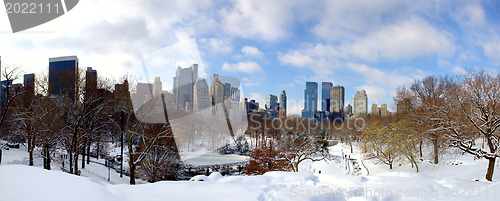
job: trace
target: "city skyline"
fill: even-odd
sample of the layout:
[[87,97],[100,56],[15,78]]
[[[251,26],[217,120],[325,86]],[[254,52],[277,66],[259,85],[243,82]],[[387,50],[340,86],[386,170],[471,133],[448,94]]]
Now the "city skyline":
[[[217,73],[239,78],[244,89],[244,96],[264,104],[265,94],[286,90],[290,104],[288,114],[299,114],[303,108],[303,84],[307,81],[328,82],[345,87],[346,104],[353,104],[355,92],[364,89],[370,98],[367,105],[386,103],[390,111],[396,110],[392,98],[398,86],[406,86],[427,75],[449,75],[462,74],[467,69],[485,68],[489,72],[497,72],[500,65],[500,18],[498,2],[486,1],[433,2],[395,1],[382,2],[372,1],[364,3],[327,1],[312,3],[297,1],[250,2],[238,1],[220,3],[211,1],[197,2],[174,2],[163,5],[157,5],[149,1],[122,2],[118,5],[113,3],[91,0],[80,3],[66,16],[18,34],[3,34],[0,38],[0,54],[3,60],[2,65],[19,66],[26,72],[38,73],[47,71],[46,58],[68,55],[79,55],[81,67],[92,67],[105,77],[118,79],[122,75],[134,75],[141,81],[152,82],[159,72],[174,74],[177,66],[185,67],[195,63],[200,64],[200,77]],[[11,32],[7,15],[2,12],[5,17],[0,19],[0,30]],[[172,88],[172,82],[163,80],[163,89]],[[163,48],[171,46],[172,50],[162,52]],[[197,11],[186,13],[186,8]],[[93,10],[93,15],[88,15],[89,8]],[[138,8],[133,12],[129,11],[131,7]],[[114,7],[112,11],[101,8]]]

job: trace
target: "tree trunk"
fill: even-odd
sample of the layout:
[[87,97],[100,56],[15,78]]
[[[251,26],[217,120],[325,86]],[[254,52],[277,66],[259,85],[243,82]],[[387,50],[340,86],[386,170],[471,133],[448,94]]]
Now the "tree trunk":
[[78,151],[75,150],[74,157],[75,157],[74,160],[74,174],[77,175],[78,175],[78,159],[79,155]]
[[46,155],[44,152],[42,156],[44,157],[42,157],[43,159],[42,164],[43,162],[43,168],[46,169],[47,169],[47,166]]
[[423,149],[422,151],[423,140],[421,139],[419,143],[419,150],[420,158],[423,158]]
[[497,158],[492,158],[494,159],[487,159],[489,160],[487,172],[486,176],[486,180],[491,181],[492,181],[493,173],[494,172],[495,160]]
[[46,149],[47,159],[47,170],[51,170],[51,164],[50,166],[51,162],[51,159],[48,145],[46,145],[47,151]]
[[390,169],[394,168],[393,167],[393,166],[392,162],[389,163]]
[[74,170],[70,173],[77,175],[78,173],[78,156],[79,152],[78,147],[78,137],[77,139],[78,134],[78,130],[74,130],[73,133],[71,144],[71,152],[75,155],[71,155],[75,158],[72,159],[74,160],[72,164],[70,160],[70,167],[73,167],[74,165]]
[[135,167],[136,169],[135,165],[131,165],[130,168],[130,185],[134,185],[136,184],[135,181]]
[[69,163],[70,171],[69,169],[70,173],[71,174],[75,173],[73,171],[73,155],[72,151],[70,151],[69,156]]
[[31,137],[28,137],[28,144],[29,160],[29,166],[33,166],[34,165],[33,152],[34,148],[33,146],[33,142]]
[[433,152],[434,150],[433,156],[434,154],[434,164],[438,164],[439,160],[438,155],[438,142],[437,135],[434,134],[433,137],[433,150],[434,148]]
[[[124,149],[124,138],[123,134],[127,132],[125,126],[125,112],[123,111],[120,112],[121,120],[121,129],[122,133],[120,135],[120,148],[121,152],[120,169],[120,176],[122,179],[123,175],[123,169],[124,155],[123,156]],[[133,142],[127,142],[130,144]]]
[[81,164],[82,164],[81,168],[84,169],[85,167],[85,155],[87,139],[86,141],[85,139],[82,147],[81,149],[82,151],[82,160]]
[[48,155],[48,161],[47,159],[48,165],[47,163],[48,170],[51,170],[51,161],[50,152]]
[[44,169],[48,170],[52,169],[50,167],[50,159],[51,161],[50,155],[49,148],[47,144],[44,144],[43,147],[43,161]]
[[96,154],[97,154],[96,158],[99,159],[100,155],[100,144],[98,140],[97,143],[97,147]]
[[0,148],[0,163],[1,165],[2,155],[2,150]]
[[28,150],[29,154],[29,166],[33,166],[34,164],[33,153],[33,149],[30,150],[30,148],[28,148],[29,152]]
[[91,163],[90,162],[90,148],[91,144],[90,139],[87,143],[88,147],[87,145],[87,164]]

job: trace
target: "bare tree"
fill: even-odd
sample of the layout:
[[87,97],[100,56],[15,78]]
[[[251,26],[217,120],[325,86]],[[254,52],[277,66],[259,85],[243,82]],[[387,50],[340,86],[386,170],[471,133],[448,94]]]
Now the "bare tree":
[[17,99],[16,98],[24,94],[25,92],[26,91],[16,88],[12,89],[12,83],[20,77],[21,71],[19,67],[4,67],[2,74],[5,79],[1,85],[5,85],[2,94],[3,94],[2,101],[0,107],[1,107],[0,112],[0,128],[4,123],[4,122],[9,114],[9,110],[10,108],[14,103]]
[[[127,142],[129,153],[129,158],[128,165],[129,163],[130,182],[131,186],[135,184],[136,172],[137,168],[149,155],[151,151],[157,144],[157,142],[166,138],[169,136],[173,136],[170,126],[159,124],[147,124],[136,120],[132,123],[126,123],[131,127],[124,132],[124,137]],[[132,119],[132,115],[128,115],[127,122],[130,122]],[[136,145],[134,145],[135,140],[140,142]]]
[[86,147],[84,141],[88,138],[89,134],[94,132],[102,127],[102,125],[96,126],[94,125],[96,121],[99,121],[99,116],[104,108],[104,104],[100,103],[100,99],[98,98],[82,102],[78,101],[74,101],[68,98],[64,98],[60,100],[64,108],[64,117],[67,126],[65,128],[66,132],[62,132],[59,138],[60,141],[68,151],[70,163],[70,173],[78,173],[78,161],[80,150]]
[[443,112],[448,106],[447,94],[451,92],[448,84],[453,80],[449,77],[439,77],[429,76],[421,80],[414,82],[409,89],[401,88],[397,90],[397,95],[395,99],[397,105],[404,106],[405,109],[403,118],[407,119],[412,123],[413,123],[420,133],[419,138],[419,151],[422,158],[422,145],[425,139],[429,140],[433,150],[432,155],[433,161],[436,165],[439,161],[439,157],[446,145],[444,135],[445,131],[441,127],[442,110]]
[[169,173],[175,178],[175,172],[181,162],[179,161],[178,153],[176,149],[165,145],[159,145],[162,143],[158,143],[160,144],[154,146],[148,154],[142,163],[139,169],[140,175],[148,181],[150,182],[154,182],[166,179]]
[[[496,157],[500,157],[499,149],[500,143],[499,138],[500,116],[500,75],[491,75],[483,70],[478,72],[470,71],[465,75],[459,77],[459,81],[453,89],[454,102],[450,103],[453,107],[446,111],[449,114],[444,117],[448,118],[443,122],[443,127],[447,128],[453,145],[466,152],[473,155],[477,158],[484,158],[489,161],[486,176],[487,181],[492,181]],[[474,142],[482,137],[486,142],[487,148],[479,146]]]
[[[281,150],[286,153],[284,157],[290,166],[290,169],[295,172],[298,172],[300,163],[307,160],[316,161],[324,160],[328,154],[327,146],[328,142],[323,139],[326,137],[326,131],[322,131],[317,137],[316,140],[306,132],[299,132],[297,130],[290,140],[284,140],[288,142]],[[316,157],[316,153],[322,153],[323,157]]]
[[376,121],[368,128],[363,132],[361,137],[362,139],[362,143],[361,148],[363,153],[365,153],[365,157],[369,159],[373,158],[384,164],[389,165],[389,168],[392,169],[394,161],[396,161],[398,156],[396,150],[396,145],[392,144],[392,140],[390,136],[389,137],[390,130],[387,126],[383,126],[379,121]]
[[418,153],[418,132],[414,131],[410,124],[407,120],[399,120],[401,121],[394,122],[390,125],[389,130],[389,138],[391,146],[394,146],[395,151],[400,158],[401,159],[405,158],[411,163],[412,167],[416,167],[417,173],[419,170],[417,157]]

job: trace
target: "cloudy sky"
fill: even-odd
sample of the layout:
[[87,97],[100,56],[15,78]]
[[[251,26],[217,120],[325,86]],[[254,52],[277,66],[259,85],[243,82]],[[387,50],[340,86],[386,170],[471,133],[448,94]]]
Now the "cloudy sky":
[[[289,113],[300,113],[306,81],[329,81],[346,88],[346,103],[352,103],[356,90],[366,89],[370,103],[387,103],[393,108],[392,98],[396,87],[408,84],[427,75],[452,75],[464,73],[468,69],[484,68],[498,73],[500,62],[500,5],[495,1],[466,1],[444,0],[431,1],[371,0],[350,1],[266,0],[244,0],[226,1],[204,0],[189,1],[145,0],[84,0],[66,14],[50,22],[23,32],[12,34],[5,7],[0,8],[0,54],[3,66],[21,66],[25,72],[47,72],[49,57],[76,55],[80,58],[80,67],[93,66],[101,76],[118,78],[125,74],[131,74],[143,80],[153,80],[155,76],[172,73],[177,66],[187,67],[194,62],[199,63],[204,75],[218,74],[232,76],[241,80],[244,96],[262,101],[266,94],[279,94],[282,89],[287,91],[290,106]],[[172,78],[164,76],[164,87],[170,90]]]

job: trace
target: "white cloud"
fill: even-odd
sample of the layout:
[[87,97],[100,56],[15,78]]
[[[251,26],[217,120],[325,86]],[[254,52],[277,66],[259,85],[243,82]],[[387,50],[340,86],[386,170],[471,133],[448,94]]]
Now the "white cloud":
[[[339,41],[350,40],[368,32],[380,25],[383,17],[406,12],[410,8],[405,4],[409,4],[407,2],[394,0],[364,0],[360,1],[325,1],[325,4],[320,6],[314,15],[318,16],[318,23],[311,30],[318,36],[330,41]],[[394,16],[399,18],[402,16],[398,15]],[[397,9],[400,12],[393,12]],[[420,6],[414,4],[413,7]]]
[[242,82],[244,83],[241,83],[245,86],[250,87],[260,86],[263,81],[261,77],[253,76],[249,77],[251,78],[246,77],[242,78]]
[[483,47],[483,49],[485,56],[487,56],[490,62],[491,63],[496,66],[500,65],[500,42],[499,40],[495,40],[493,41],[489,41],[484,43],[482,47]]
[[298,51],[292,51],[292,52],[284,54],[280,53],[278,57],[279,61],[285,64],[288,64],[299,67],[309,67],[313,66],[314,62],[314,59],[310,56],[303,53],[301,53]]
[[455,66],[452,68],[452,72],[456,73],[457,74],[466,74],[467,72],[466,70],[459,66]]
[[258,48],[251,46],[245,46],[241,49],[242,53],[243,53],[248,56],[252,56],[259,57],[263,55],[263,54]]
[[205,45],[209,46],[212,51],[216,52],[227,53],[231,53],[233,50],[233,48],[230,42],[226,40],[222,39],[214,38],[210,38],[206,39],[200,39],[200,42],[204,44]]
[[381,58],[400,59],[407,59],[419,56],[427,56],[431,55],[450,56],[454,53],[455,49],[454,43],[451,41],[452,36],[446,32],[435,28],[432,25],[421,19],[413,18],[413,19],[390,25],[368,35],[352,44],[347,45],[343,47],[343,50],[349,52],[354,56],[369,61],[377,61]]
[[333,75],[334,71],[342,66],[338,58],[343,56],[335,48],[329,45],[319,43],[314,45],[308,45],[308,47],[302,49],[290,51],[288,53],[284,53],[278,52],[278,60],[283,64],[287,64],[298,67],[307,69],[311,69],[315,74],[311,77],[306,78],[312,80],[330,80]]
[[462,8],[457,12],[456,17],[457,21],[461,22],[461,24],[469,26],[483,26],[487,24],[487,21],[485,16],[485,12],[480,3],[476,3],[476,4],[467,5]]
[[346,66],[352,70],[362,75],[367,83],[373,84],[374,83],[383,85],[394,88],[395,89],[396,87],[411,83],[413,80],[413,78],[403,75],[392,72],[385,72],[378,69],[363,64],[359,64],[347,63]]
[[[438,60],[437,62],[439,67],[444,68],[445,68],[451,72],[451,73],[458,74],[466,74],[467,72],[464,68],[458,65],[450,63],[449,61],[445,60]],[[461,60],[462,55],[460,55],[458,59],[459,60]],[[421,79],[423,78],[419,78],[417,79]]]
[[225,33],[228,33],[246,38],[250,38],[254,37],[266,40],[274,40],[284,38],[289,34],[288,29],[294,24],[294,13],[292,8],[296,5],[295,1],[285,0],[278,1],[258,0],[251,1],[243,0],[236,0],[231,9],[225,8],[220,12]]
[[[369,102],[379,104],[385,103],[389,105],[393,102],[391,97],[396,95],[395,92],[396,88],[401,86],[410,84],[414,81],[415,77],[409,77],[405,75],[398,73],[394,71],[383,71],[363,64],[359,64],[347,63],[345,66],[364,77],[359,79],[363,84],[355,89],[359,90],[364,89],[367,91]],[[423,76],[424,72],[413,75],[419,78]],[[400,70],[405,71],[410,68],[403,68]],[[414,71],[419,72],[419,69],[414,69]]]
[[262,71],[262,67],[257,63],[252,61],[247,61],[249,62],[241,62],[234,64],[230,64],[226,62],[223,64],[222,69],[223,70],[230,72],[237,72],[252,73],[256,73]]

